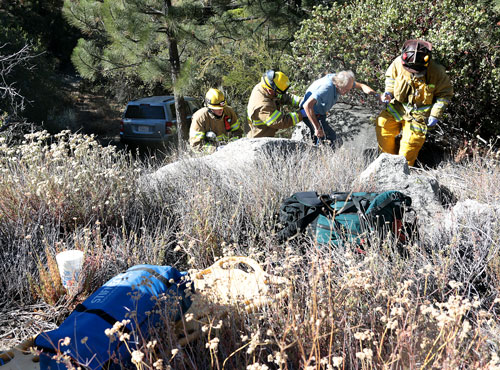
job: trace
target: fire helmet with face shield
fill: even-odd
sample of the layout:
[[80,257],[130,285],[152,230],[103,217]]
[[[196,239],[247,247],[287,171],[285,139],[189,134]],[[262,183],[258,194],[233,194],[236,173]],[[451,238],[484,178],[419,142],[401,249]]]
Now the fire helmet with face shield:
[[428,66],[431,59],[432,43],[422,40],[414,39],[405,42],[402,49],[401,59],[403,67],[412,74],[421,75],[425,74]]

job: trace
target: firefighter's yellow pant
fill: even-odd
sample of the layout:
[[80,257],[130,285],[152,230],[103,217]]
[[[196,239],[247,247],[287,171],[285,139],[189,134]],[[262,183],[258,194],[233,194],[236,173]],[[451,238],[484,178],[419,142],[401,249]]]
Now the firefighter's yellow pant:
[[[413,166],[417,158],[419,152],[425,141],[427,130],[425,123],[421,123],[414,121],[410,121],[402,120],[398,122],[395,119],[392,114],[386,111],[382,111],[380,115],[378,116],[376,124],[376,132],[378,144],[381,151],[392,154],[397,154],[405,156],[409,165]],[[402,130],[402,135],[400,143],[399,152],[396,152],[396,137]]]

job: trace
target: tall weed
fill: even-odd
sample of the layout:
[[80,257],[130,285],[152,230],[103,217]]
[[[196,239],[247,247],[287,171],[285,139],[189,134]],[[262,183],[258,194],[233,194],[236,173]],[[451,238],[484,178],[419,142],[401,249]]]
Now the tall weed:
[[[391,240],[373,240],[365,255],[354,253],[352,248],[320,248],[309,238],[279,244],[275,237],[276,221],[274,217],[282,200],[297,191],[314,190],[320,192],[357,190],[351,185],[367,164],[359,153],[343,149],[335,151],[315,148],[293,153],[271,153],[252,167],[221,174],[206,166],[182,159],[183,172],[169,177],[154,191],[138,187],[139,175],[153,172],[157,168],[132,161],[128,156],[94,144],[89,137],[66,134],[52,143],[45,134],[37,134],[19,148],[2,147],[2,195],[0,199],[0,252],[5,265],[0,277],[2,292],[0,307],[40,302],[32,296],[25,276],[29,272],[41,287],[45,278],[38,268],[39,260],[45,267],[58,250],[74,248],[86,251],[82,290],[76,299],[80,301],[114,275],[135,264],[144,263],[172,265],[182,270],[205,268],[224,255],[245,255],[259,261],[267,272],[288,278],[293,284],[293,291],[288,297],[250,314],[234,306],[220,320],[213,317],[204,323],[204,335],[186,346],[180,346],[172,327],[167,323],[142,336],[134,359],[136,367],[245,369],[485,368],[499,367],[500,329],[498,325],[500,275],[498,222],[465,216],[450,227],[444,220],[450,211],[445,209],[428,224],[421,226],[421,238],[408,241],[405,254],[396,253]],[[437,170],[419,170],[448,188],[458,200],[473,199],[485,203],[498,202],[498,167],[490,157],[473,157],[469,162],[444,164]],[[68,313],[63,310],[56,313],[47,304],[47,328]],[[0,345],[7,342],[8,329],[0,329]],[[69,192],[75,186],[81,190]]]

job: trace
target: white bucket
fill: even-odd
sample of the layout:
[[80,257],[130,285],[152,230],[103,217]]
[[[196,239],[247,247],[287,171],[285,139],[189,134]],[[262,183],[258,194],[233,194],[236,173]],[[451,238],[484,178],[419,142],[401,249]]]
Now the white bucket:
[[67,289],[69,288],[76,289],[78,281],[78,277],[82,267],[83,261],[83,257],[84,253],[79,250],[69,250],[60,253],[56,255],[56,259],[58,266],[63,286]]

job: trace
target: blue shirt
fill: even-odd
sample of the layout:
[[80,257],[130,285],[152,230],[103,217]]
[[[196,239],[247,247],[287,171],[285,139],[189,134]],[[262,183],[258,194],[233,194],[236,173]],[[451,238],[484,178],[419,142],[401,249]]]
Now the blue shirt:
[[316,99],[316,103],[314,107],[314,111],[316,114],[325,115],[331,109],[338,99],[338,95],[336,87],[333,83],[331,78],[335,76],[334,72],[325,76],[313,82],[308,88],[300,105],[302,107],[305,102],[311,97]]

